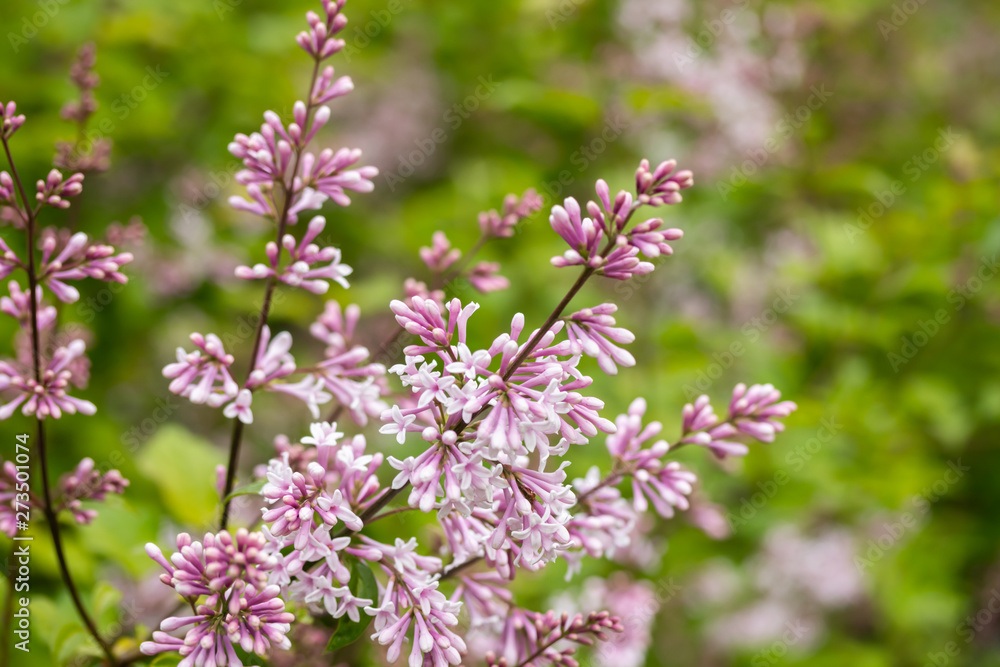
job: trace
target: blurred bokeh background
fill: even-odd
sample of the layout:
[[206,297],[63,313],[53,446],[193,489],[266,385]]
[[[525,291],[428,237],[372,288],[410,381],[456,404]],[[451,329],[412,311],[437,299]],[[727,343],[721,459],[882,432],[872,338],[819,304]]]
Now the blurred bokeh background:
[[[351,208],[328,211],[335,240],[354,269],[352,290],[330,296],[363,306],[362,337],[376,345],[394,326],[386,306],[408,276],[423,277],[417,251],[440,228],[463,250],[477,239],[476,213],[499,206],[505,194],[536,187],[550,206],[568,195],[589,197],[597,177],[627,189],[638,160],[674,158],[695,171],[696,187],[664,217],[687,234],[646,282],[591,284],[577,303],[617,302],[621,322],[637,333],[636,367],[596,380],[610,417],[644,395],[668,438],[679,429],[681,405],[704,392],[723,405],[736,382],[772,382],[801,407],[778,440],[725,467],[683,449],[679,456],[701,474],[703,498],[721,506],[726,539],[713,539],[683,518],[654,528],[655,539],[669,542],[664,557],[639,566],[661,598],[647,665],[1000,665],[1000,225],[997,178],[1000,167],[1000,6],[996,2],[689,0],[495,0],[491,2],[349,0],[347,48],[334,65],[354,78],[356,93],[335,102],[323,142],[358,148],[382,171],[373,194],[356,196]],[[0,18],[0,100],[14,99],[29,119],[15,143],[21,173],[31,182],[48,170],[55,139],[74,140],[75,128],[58,117],[61,105],[75,94],[66,73],[80,46],[94,41],[101,84],[85,141],[112,140],[111,168],[88,179],[70,214],[73,226],[99,236],[112,221],[140,221],[148,230],[124,291],[93,282],[65,316],[91,330],[93,380],[83,395],[100,407],[96,417],[63,419],[53,426],[54,470],[67,471],[85,455],[133,480],[125,499],[109,499],[93,526],[67,530],[72,564],[105,628],[148,629],[168,598],[141,546],[179,529],[204,530],[217,510],[213,466],[223,461],[229,426],[219,413],[170,396],[160,370],[191,331],[238,332],[258,306],[261,286],[232,279],[233,265],[260,260],[271,231],[226,206],[239,162],[225,151],[234,133],[255,131],[266,108],[287,117],[308,82],[309,62],[293,42],[311,0],[3,0]],[[539,213],[513,240],[488,245],[483,257],[500,262],[513,288],[481,297],[459,284],[454,295],[482,302],[473,333],[487,341],[519,310],[539,323],[573,279],[547,262],[562,244]],[[59,665],[84,642],[45,539],[34,545],[35,651],[15,665]],[[301,406],[265,396],[244,450],[244,474],[271,454],[274,434],[305,435],[309,418]],[[308,323],[323,309],[320,298],[288,292],[275,307],[274,322],[305,342]],[[541,608],[567,587],[560,564],[517,585],[524,606]],[[570,469],[578,476],[605,457],[598,441]],[[8,442],[28,424],[19,415],[4,424]],[[570,589],[605,570],[591,563]],[[383,452],[397,446],[375,436]],[[429,528],[412,523],[429,544]]]

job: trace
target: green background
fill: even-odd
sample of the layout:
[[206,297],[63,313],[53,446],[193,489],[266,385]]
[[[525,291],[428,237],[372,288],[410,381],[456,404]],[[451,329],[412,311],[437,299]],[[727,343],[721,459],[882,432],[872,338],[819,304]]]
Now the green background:
[[[663,217],[687,233],[650,279],[633,284],[594,283],[574,303],[616,302],[622,324],[637,332],[637,366],[608,379],[589,361],[610,417],[642,394],[672,439],[690,392],[704,390],[722,411],[735,382],[771,382],[801,406],[775,444],[755,447],[745,461],[721,470],[698,451],[680,457],[703,475],[705,494],[736,517],[733,537],[714,542],[680,519],[656,528],[671,544],[650,578],[680,585],[656,619],[649,665],[924,665],[953,641],[960,651],[947,664],[1000,665],[1000,617],[991,612],[967,643],[962,623],[1000,590],[1000,455],[1000,282],[994,273],[1000,235],[997,211],[1000,121],[1000,5],[984,0],[957,3],[872,1],[708,3],[517,0],[454,2],[350,0],[347,53],[333,59],[338,73],[352,75],[357,91],[335,103],[323,143],[361,147],[383,173],[396,171],[440,127],[446,137],[401,184],[377,177],[375,194],[355,196],[351,208],[326,211],[329,232],[355,270],[350,292],[330,295],[363,306],[363,340],[380,341],[394,326],[386,308],[407,276],[425,277],[415,251],[439,228],[461,249],[476,241],[476,213],[499,205],[506,193],[537,187],[550,205],[567,194],[587,198],[597,177],[628,189],[638,158],[674,158],[695,168],[696,187]],[[99,405],[97,416],[65,418],[52,426],[53,469],[67,472],[83,455],[119,468],[133,482],[125,497],[107,501],[92,527],[67,528],[72,567],[105,626],[154,623],[163,586],[133,581],[154,571],[141,546],[181,527],[198,533],[212,523],[214,467],[223,460],[229,425],[219,413],[172,398],[159,371],[192,331],[236,332],[258,305],[261,286],[229,279],[233,264],[260,261],[270,230],[225,206],[236,162],[225,150],[234,133],[255,130],[266,108],[287,115],[308,82],[309,62],[292,40],[311,1],[206,0],[4,0],[0,15],[0,100],[14,99],[29,119],[13,143],[21,174],[31,182],[48,171],[55,139],[74,135],[57,111],[73,93],[65,72],[81,43],[97,43],[100,110],[90,123],[115,142],[110,171],[89,178],[68,219],[74,227],[99,235],[107,224],[140,215],[150,234],[127,289],[113,294],[94,282],[82,287],[100,308],[65,308],[64,321],[92,321],[92,383],[80,395]],[[752,575],[775,528],[790,525],[810,537],[841,533],[869,565],[846,559],[863,588],[847,605],[828,607],[797,599],[822,626],[811,641],[774,645],[771,638],[729,647],[712,632],[721,619],[768,596]],[[454,294],[484,305],[472,322],[475,340],[488,341],[519,311],[538,324],[574,279],[547,262],[563,248],[540,213],[513,240],[490,244],[482,256],[501,263],[513,289],[481,297],[459,286]],[[32,582],[33,652],[16,665],[59,665],[83,641],[36,516]],[[301,406],[272,395],[257,401],[243,471],[267,458],[275,433],[304,436],[309,418]],[[323,307],[315,296],[286,292],[275,308],[274,327],[293,331],[300,362],[322,353],[307,341],[307,324]],[[538,608],[564,587],[562,564],[517,585],[524,606]],[[740,592],[716,605],[700,592],[709,565],[737,574]],[[455,128],[449,108],[466,104],[484,78],[497,84]],[[605,460],[601,440],[574,452],[576,475]],[[2,458],[13,456],[14,434],[31,427],[19,414],[6,423]],[[789,126],[780,120],[803,109],[816,88],[832,94]],[[918,522],[879,544],[906,511],[917,511]],[[414,530],[429,544],[430,527],[411,519],[387,530]],[[833,576],[838,565],[819,560],[815,577]],[[376,448],[401,455],[392,439],[375,437]],[[67,217],[49,210],[41,224],[67,225]],[[20,249],[20,231],[2,227],[3,238]],[[782,17],[795,25],[792,35],[778,38]],[[742,164],[750,178],[727,191]],[[948,464],[967,468],[956,480]],[[584,575],[605,571],[590,562]],[[248,340],[231,351],[247,355]]]

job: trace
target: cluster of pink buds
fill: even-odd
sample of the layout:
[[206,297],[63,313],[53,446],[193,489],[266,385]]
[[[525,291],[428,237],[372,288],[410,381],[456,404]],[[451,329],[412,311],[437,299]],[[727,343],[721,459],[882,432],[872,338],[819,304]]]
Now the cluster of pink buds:
[[[15,318],[23,329],[28,329],[31,325],[31,303],[27,290],[22,291],[18,282],[12,281],[8,284],[10,296],[0,297],[0,312]],[[39,330],[44,330],[48,328],[56,321],[57,313],[55,306],[44,306],[42,300],[42,287],[36,287],[35,300],[36,314]]]
[[613,315],[617,310],[617,305],[606,303],[595,307],[578,311],[567,318],[567,334],[570,340],[579,351],[597,360],[601,370],[610,375],[617,374],[617,364],[627,367],[634,366],[636,362],[632,354],[616,345],[629,344],[635,340],[635,335],[626,329],[617,326]]
[[17,114],[16,109],[16,103],[12,101],[5,104],[0,103],[0,135],[5,139],[9,139],[24,123],[26,119],[25,114]]
[[353,344],[354,331],[360,316],[360,309],[354,304],[342,310],[338,302],[331,300],[326,303],[325,310],[310,327],[310,333],[326,345],[323,361],[317,364],[315,376],[326,391],[332,395],[358,425],[365,426],[370,417],[378,417],[388,407],[381,396],[388,391],[384,381],[386,370],[384,364],[368,363],[369,353],[368,348]]
[[42,256],[39,271],[39,282],[43,284],[63,303],[73,303],[79,299],[79,291],[66,283],[66,281],[90,278],[106,282],[127,283],[127,277],[118,270],[133,260],[133,255],[127,252],[117,253],[111,245],[90,242],[83,232],[71,235],[62,246],[57,235],[46,230],[42,243]]
[[529,189],[520,197],[510,193],[504,200],[501,212],[490,210],[479,215],[479,224],[482,235],[488,237],[508,238],[513,236],[518,225],[543,207],[543,198],[533,189]]
[[119,471],[114,469],[103,473],[96,469],[94,461],[89,457],[83,459],[73,472],[66,474],[60,481],[61,497],[58,504],[59,509],[69,510],[73,515],[75,521],[80,524],[89,524],[98,514],[96,510],[83,508],[82,501],[97,501],[104,500],[108,494],[123,494],[129,485],[129,481],[123,477]]
[[720,423],[706,395],[701,396],[692,404],[685,405],[683,412],[683,436],[678,444],[695,444],[707,447],[719,458],[745,455],[748,451],[746,444],[733,439],[741,435],[763,442],[773,442],[775,434],[784,430],[784,425],[779,419],[788,417],[797,407],[793,401],[780,401],[781,393],[770,384],[747,386],[741,383],[734,388],[726,420]]
[[78,195],[83,191],[82,183],[85,176],[81,173],[76,173],[65,179],[57,169],[52,169],[45,180],[38,180],[36,184],[37,193],[36,198],[38,202],[62,209],[69,208],[70,203],[67,199]]
[[[177,552],[168,560],[155,544],[147,544],[146,553],[166,570],[160,580],[189,600],[196,611],[194,616],[167,617],[153,635],[153,641],[142,642],[141,651],[146,656],[177,650],[184,659],[179,663],[188,667],[242,667],[243,663],[235,651],[235,646],[264,658],[272,647],[287,650],[291,644],[286,635],[296,617],[286,610],[277,585],[267,585],[269,573],[276,565],[276,559],[265,549],[266,541],[263,535],[241,529],[233,535],[226,531],[206,534],[202,542],[194,541],[184,532],[177,537]],[[183,639],[168,634],[187,627]]]
[[368,558],[376,562],[387,576],[387,584],[379,586],[379,604],[366,607],[364,611],[374,617],[374,633],[371,637],[381,645],[388,646],[387,659],[393,663],[399,658],[406,638],[411,637],[409,665],[431,664],[440,666],[460,664],[467,644],[452,628],[456,628],[461,604],[448,599],[439,589],[437,574],[442,567],[439,559],[415,554],[416,540],[404,541],[397,538],[393,547],[362,537],[369,550]]
[[310,222],[301,240],[297,243],[293,235],[287,233],[282,240],[282,245],[289,256],[289,263],[279,272],[280,257],[281,253],[276,243],[270,241],[266,247],[268,265],[258,263],[253,267],[241,266],[236,269],[237,277],[248,280],[275,277],[282,282],[293,287],[300,287],[315,294],[325,294],[329,289],[331,281],[336,282],[346,289],[350,286],[345,278],[352,273],[351,267],[341,263],[341,251],[334,247],[321,248],[312,242],[326,227],[326,219],[321,216],[316,216]]
[[533,612],[517,609],[506,620],[501,651],[486,653],[486,663],[488,667],[509,667],[548,664],[557,667],[579,667],[579,662],[573,657],[577,647],[572,645],[592,646],[598,641],[606,641],[611,633],[618,633],[624,630],[619,618],[611,615],[606,611],[575,615]]
[[85,345],[82,340],[76,339],[66,346],[57,348],[41,372],[41,381],[36,381],[30,371],[13,362],[0,360],[0,391],[11,390],[16,392],[14,398],[0,407],[0,420],[9,419],[19,406],[23,415],[43,419],[48,417],[59,419],[63,413],[93,415],[97,410],[93,403],[70,396],[67,390],[73,378],[72,364],[84,355]]
[[[598,201],[589,201],[586,206],[587,218],[577,200],[571,197],[566,199],[563,206],[554,206],[550,220],[552,227],[571,247],[563,255],[552,258],[552,264],[559,267],[582,265],[600,275],[620,280],[651,272],[653,265],[638,258],[639,253],[651,258],[672,254],[672,249],[665,241],[682,238],[682,230],[670,229],[659,231],[663,221],[651,219],[626,231],[627,226],[635,212],[642,206],[655,206],[680,203],[679,190],[691,187],[693,183],[691,172],[686,170],[675,172],[676,162],[671,160],[661,164],[650,178],[636,177],[641,186],[635,197],[627,191],[620,191],[612,201],[607,182],[599,180],[596,186]],[[649,164],[643,161],[637,174],[647,174]],[[658,193],[650,197],[649,192]]]
[[479,214],[480,237],[473,248],[467,254],[453,247],[443,231],[436,231],[432,237],[432,245],[420,248],[420,257],[434,277],[432,288],[413,278],[407,279],[405,289],[408,302],[414,298],[429,299],[443,306],[445,295],[444,288],[454,281],[465,280],[478,292],[485,293],[508,289],[510,280],[499,274],[500,266],[497,262],[483,261],[473,263],[474,256],[491,240],[511,237],[519,224],[539,210],[542,205],[542,199],[533,189],[529,189],[520,197],[514,194],[507,194],[502,205],[502,213],[494,209]]
[[198,333],[192,333],[190,339],[197,349],[190,353],[179,347],[176,352],[177,361],[163,368],[163,376],[173,380],[168,387],[172,393],[188,398],[192,403],[199,404],[205,403],[216,408],[231,399],[238,393],[238,385],[228,370],[234,361],[233,356],[225,352],[221,339],[214,334],[203,335]]

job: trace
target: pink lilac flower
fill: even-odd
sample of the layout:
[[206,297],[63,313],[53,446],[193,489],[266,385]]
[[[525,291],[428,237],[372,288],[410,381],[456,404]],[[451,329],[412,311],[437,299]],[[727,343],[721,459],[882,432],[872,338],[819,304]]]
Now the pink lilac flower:
[[626,500],[615,485],[601,485],[602,476],[598,467],[593,466],[584,477],[573,481],[573,488],[580,501],[580,506],[566,524],[571,547],[563,556],[570,564],[567,573],[567,580],[580,571],[582,555],[598,558],[614,555],[618,550],[630,547],[638,515],[633,505]]
[[400,657],[403,644],[408,635],[412,636],[409,665],[422,665],[427,661],[435,665],[459,665],[466,648],[464,640],[453,630],[458,624],[458,614],[462,604],[448,599],[438,588],[440,582],[435,576],[441,566],[440,559],[416,555],[416,540],[403,541],[397,538],[394,545],[388,545],[363,537],[364,543],[370,547],[377,559],[377,565],[388,577],[387,585],[379,587],[379,605],[366,607],[365,612],[374,617],[372,638],[383,646],[388,646],[387,659],[392,663]]
[[679,191],[693,186],[693,173],[688,170],[675,171],[677,164],[676,160],[670,160],[660,163],[655,170],[650,170],[650,163],[643,158],[636,172],[636,189],[639,201],[652,206],[669,205],[677,204],[683,201]]
[[228,368],[233,364],[234,358],[225,352],[222,342],[215,334],[202,335],[198,333],[192,333],[190,339],[197,349],[191,353],[187,353],[181,348],[177,348],[177,362],[167,365],[163,370],[164,377],[172,379],[169,388],[172,393],[186,397],[194,404],[207,404],[212,407],[219,407],[236,396],[239,391],[239,386],[230,373]]
[[741,383],[734,388],[726,421],[720,423],[710,403],[708,396],[702,395],[692,404],[685,405],[683,412],[683,437],[678,444],[695,444],[707,447],[719,458],[745,455],[748,451],[746,444],[732,439],[741,434],[762,442],[772,442],[776,433],[784,430],[784,424],[778,420],[790,415],[797,407],[793,401],[779,401],[781,394],[771,384],[747,386]]
[[640,398],[632,402],[627,414],[619,416],[616,421],[617,431],[607,438],[607,448],[613,457],[624,464],[623,468],[632,479],[633,503],[638,512],[645,512],[651,503],[658,513],[665,518],[673,517],[675,507],[685,511],[689,507],[688,498],[697,479],[694,474],[684,469],[676,462],[665,462],[661,459],[670,449],[666,441],[658,440],[647,448],[644,443],[658,435],[662,428],[660,422],[652,422],[644,426],[641,420],[647,408],[645,400]]
[[617,310],[617,305],[606,303],[574,313],[567,320],[567,336],[578,350],[591,357],[596,358],[601,369],[609,375],[617,374],[617,364],[628,367],[635,365],[635,358],[627,351],[614,344],[631,344],[635,338],[634,334],[621,327],[617,327],[613,315]]
[[76,173],[65,179],[57,169],[52,169],[45,180],[39,180],[36,184],[37,193],[36,200],[40,203],[58,208],[66,209],[70,206],[69,198],[79,195],[82,191],[82,182],[85,176],[81,173]]
[[75,521],[80,524],[90,524],[99,512],[92,509],[83,509],[82,501],[103,501],[108,494],[123,494],[129,483],[118,470],[110,470],[104,473],[96,469],[92,458],[84,458],[77,466],[74,471],[64,476],[59,483],[61,494],[58,504],[60,510],[67,509],[72,513]]
[[[21,261],[2,238],[0,238],[0,280],[10,275],[16,270],[24,266]],[[0,204],[7,202],[14,202],[11,198],[4,199],[5,192],[12,192],[12,190],[5,190],[5,180],[9,182],[10,176],[5,172],[0,172]]]
[[345,42],[341,39],[336,39],[332,36],[338,33],[347,25],[347,17],[340,12],[347,0],[323,0],[324,17],[322,17],[311,11],[306,14],[310,29],[299,33],[296,39],[299,45],[317,61],[328,58],[343,49]]
[[603,608],[618,617],[622,630],[598,645],[594,650],[598,665],[620,667],[640,667],[646,663],[647,653],[652,642],[652,627],[660,607],[660,600],[650,584],[644,581],[633,581],[623,572],[607,579],[592,577],[587,580],[579,600],[572,608],[585,609]]
[[341,520],[352,530],[360,530],[364,525],[352,509],[339,488],[328,494],[326,487],[327,468],[317,460],[309,464],[306,473],[292,471],[286,460],[272,459],[268,467],[267,482],[261,493],[269,505],[262,512],[262,518],[269,526],[270,533],[276,537],[294,535],[296,548],[304,547],[315,527],[313,516],[328,526],[336,526]]
[[515,195],[510,194],[505,198],[501,212],[490,210],[479,215],[479,223],[481,231],[484,237],[493,237],[508,238],[513,236],[516,225],[542,208],[544,202],[542,197],[533,189],[528,189],[520,198]]
[[[205,534],[203,542],[192,541],[189,535],[182,533],[177,539],[178,550],[168,561],[156,545],[147,543],[146,553],[166,570],[160,581],[176,590],[180,596],[199,599],[193,616],[166,618],[153,635],[153,641],[143,642],[140,648],[144,656],[177,650],[184,659],[178,664],[188,667],[243,666],[234,646],[264,658],[272,647],[286,650],[291,647],[286,635],[295,616],[285,610],[279,586],[267,584],[269,573],[277,564],[276,558],[265,551],[266,541],[263,535],[240,529],[234,536],[226,531]],[[182,639],[168,634],[189,626]]]
[[4,138],[9,138],[25,123],[25,115],[16,113],[16,103],[12,101],[5,104],[0,103],[0,132]]
[[577,648],[571,644],[590,646],[599,641],[606,641],[611,633],[623,632],[624,628],[618,618],[606,611],[575,615],[533,612],[513,607],[506,618],[500,636],[501,647],[497,652],[491,651],[485,656],[487,667],[505,667],[526,664],[562,667],[577,667],[578,663],[574,656]]
[[59,300],[65,303],[73,303],[79,299],[79,291],[65,282],[89,277],[106,282],[127,283],[127,277],[118,270],[133,259],[132,253],[116,253],[115,249],[109,245],[90,243],[86,234],[81,232],[72,235],[58,253],[53,257],[59,245],[56,235],[46,230],[42,243],[42,256],[38,271],[38,280],[40,284],[46,285]]
[[314,106],[322,105],[336,98],[347,94],[353,90],[353,82],[349,76],[334,78],[334,68],[331,66],[326,66],[318,78],[312,92],[311,101]]
[[[22,291],[18,283],[12,281],[7,285],[10,292],[10,297],[0,297],[0,311],[16,319],[20,324],[22,329],[29,330],[31,323],[30,299],[27,290]],[[42,306],[42,288],[38,286],[35,293],[37,323],[40,331],[47,329],[56,321],[57,313],[55,306]]]
[[252,395],[249,389],[241,389],[233,402],[224,407],[223,413],[226,418],[230,419],[237,418],[245,424],[249,424],[253,423],[252,402]]
[[376,363],[365,363],[369,357],[368,349],[359,345],[352,345],[354,329],[360,316],[360,311],[356,305],[349,306],[342,312],[339,302],[331,300],[326,303],[325,310],[310,327],[310,334],[326,344],[323,361],[316,365],[315,375],[322,383],[324,388],[347,410],[354,421],[362,426],[366,425],[369,417],[381,415],[387,408],[387,404],[381,397],[387,391],[384,386],[385,365]]
[[0,390],[14,390],[18,394],[5,405],[0,406],[0,420],[9,419],[19,406],[24,416],[35,416],[40,419],[48,417],[59,419],[63,413],[93,415],[96,411],[94,404],[68,395],[66,391],[73,378],[72,364],[84,356],[85,345],[82,340],[77,339],[65,346],[56,349],[51,359],[43,368],[40,382],[36,381],[30,371],[18,369],[12,362],[0,360]]
[[607,183],[599,179],[596,189],[599,202],[589,201],[584,210],[574,198],[567,198],[562,206],[554,206],[549,223],[571,248],[562,255],[552,258],[552,264],[558,267],[581,265],[596,273],[614,279],[623,280],[650,272],[654,269],[653,265],[638,258],[640,252],[650,258],[672,253],[672,248],[664,241],[680,239],[682,230],[670,229],[659,231],[663,221],[654,219],[638,224],[628,232],[625,228],[639,207],[678,203],[682,200],[679,191],[694,185],[690,171],[673,172],[677,164],[673,161],[664,162],[653,172],[649,172],[649,163],[643,160],[637,173],[637,195],[634,200],[631,193],[620,191],[612,200]]
[[467,278],[474,288],[480,292],[485,293],[507,289],[510,283],[507,278],[498,274],[500,267],[499,263],[482,261],[476,264],[469,270]]
[[336,282],[346,289],[349,285],[345,278],[352,273],[351,267],[341,263],[341,251],[333,247],[321,248],[312,241],[325,229],[326,221],[322,216],[315,216],[309,224],[306,232],[298,243],[290,233],[283,237],[282,246],[289,256],[288,264],[279,271],[281,253],[275,243],[269,242],[266,248],[269,264],[257,264],[253,267],[239,266],[236,270],[236,276],[243,279],[259,279],[277,276],[278,280],[293,287],[300,287],[315,294],[325,294],[330,286],[330,281]]
[[452,248],[450,242],[444,232],[436,231],[432,237],[432,246],[428,247],[421,247],[419,251],[420,257],[431,271],[437,273],[443,273],[455,263],[462,255],[461,251],[456,248]]

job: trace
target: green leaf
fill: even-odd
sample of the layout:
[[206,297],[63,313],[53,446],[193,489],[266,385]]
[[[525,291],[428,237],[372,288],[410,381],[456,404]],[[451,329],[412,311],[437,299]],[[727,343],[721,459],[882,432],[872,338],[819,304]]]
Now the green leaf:
[[259,495],[268,480],[263,479],[240,486],[235,489],[225,498],[223,502],[227,502],[236,497],[246,495]]
[[200,525],[209,516],[213,516],[218,508],[218,495],[215,489],[215,466],[223,462],[223,455],[206,440],[177,425],[167,424],[161,426],[136,457],[136,467],[155,484],[164,503],[174,517],[185,524]]
[[[325,651],[330,652],[338,650],[352,643],[361,637],[370,623],[371,617],[362,612],[358,622],[354,622],[346,616],[341,617],[335,624],[333,633]],[[368,564],[362,561],[352,559],[351,575],[348,585],[350,591],[355,597],[366,598],[377,602],[378,589],[375,578]]]

